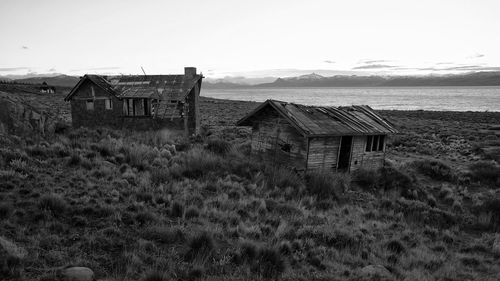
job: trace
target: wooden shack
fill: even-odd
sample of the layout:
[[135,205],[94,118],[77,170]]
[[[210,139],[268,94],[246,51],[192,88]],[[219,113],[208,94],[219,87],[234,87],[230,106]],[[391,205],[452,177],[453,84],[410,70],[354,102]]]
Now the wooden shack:
[[108,126],[118,128],[128,128],[142,130],[167,128],[177,130],[184,130],[188,135],[197,134],[200,124],[199,97],[203,75],[196,74],[196,67],[186,67],[184,75],[144,75],[110,76],[88,75],[83,76],[77,84],[65,98],[65,101],[70,101],[71,107],[72,123],[74,127],[87,126],[85,127]]
[[48,93],[52,94],[56,93],[56,89],[55,86],[51,86],[49,85],[44,81],[38,88],[38,89],[40,92],[41,93]]
[[252,154],[258,155],[271,164],[288,166],[299,171],[321,170],[338,171],[353,171],[362,167],[372,169],[381,167],[384,162],[387,136],[397,132],[396,128],[390,123],[368,106],[331,107],[319,106],[308,106],[273,100],[267,100],[246,116],[237,122],[237,126],[252,126],[252,138],[251,142]]

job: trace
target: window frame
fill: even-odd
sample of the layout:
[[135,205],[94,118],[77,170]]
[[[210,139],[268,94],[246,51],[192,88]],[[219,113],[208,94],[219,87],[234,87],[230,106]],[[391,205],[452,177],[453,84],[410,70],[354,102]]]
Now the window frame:
[[113,110],[113,103],[111,98],[107,98],[106,100],[105,98],[105,109],[108,110]]
[[86,110],[89,111],[93,111],[95,108],[95,101],[92,99],[87,99],[86,102]]
[[365,152],[383,152],[385,147],[385,135],[367,135],[366,141]]

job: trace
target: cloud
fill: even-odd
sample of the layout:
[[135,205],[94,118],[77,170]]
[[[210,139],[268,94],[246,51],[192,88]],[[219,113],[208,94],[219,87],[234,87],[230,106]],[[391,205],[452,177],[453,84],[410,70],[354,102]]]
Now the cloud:
[[353,70],[356,69],[375,69],[392,68],[396,68],[397,66],[388,65],[382,64],[369,64],[365,65],[359,66],[352,68]]
[[473,59],[480,58],[485,56],[484,54],[476,53],[476,54],[468,56],[467,58],[469,59]]
[[19,71],[17,70],[27,70],[31,68],[27,67],[6,67],[4,68],[0,68],[0,72]]
[[73,69],[69,70],[72,72],[85,71],[90,71],[107,70],[114,70],[121,69],[121,67],[113,66],[109,67],[99,67],[87,68]]
[[30,48],[27,46],[21,46],[21,49],[26,50]]
[[[478,65],[459,65],[440,68],[438,67],[434,67],[414,68],[410,70],[427,71],[472,71],[476,72],[483,71],[500,71],[500,67],[496,66],[486,66],[482,64]],[[394,70],[398,70],[402,68],[398,68]],[[439,65],[439,62],[438,64],[435,65]],[[441,63],[444,64],[446,63]]]
[[362,60],[358,63],[371,64],[382,63],[386,62],[390,62],[390,60],[378,59],[380,60]]
[[337,62],[330,60],[329,60],[324,60],[323,62],[330,64],[333,64]]
[[56,72],[56,69],[54,68],[52,68],[47,71],[51,72]]

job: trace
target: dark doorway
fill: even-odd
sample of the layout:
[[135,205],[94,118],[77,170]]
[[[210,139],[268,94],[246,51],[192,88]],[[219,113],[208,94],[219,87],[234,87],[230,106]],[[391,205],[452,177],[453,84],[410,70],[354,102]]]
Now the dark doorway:
[[352,140],[352,136],[342,136],[341,138],[340,149],[338,159],[337,168],[338,170],[347,171],[349,167],[350,162],[351,150]]

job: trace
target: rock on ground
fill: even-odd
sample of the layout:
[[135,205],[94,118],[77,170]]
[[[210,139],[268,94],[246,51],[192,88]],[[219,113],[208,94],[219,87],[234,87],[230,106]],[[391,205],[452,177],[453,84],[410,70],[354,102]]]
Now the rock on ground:
[[359,272],[360,280],[374,280],[385,281],[394,280],[394,279],[392,275],[384,266],[380,265],[370,265],[363,267]]
[[62,275],[69,281],[91,281],[95,280],[94,277],[94,273],[90,268],[84,267],[69,267],[62,270]]

